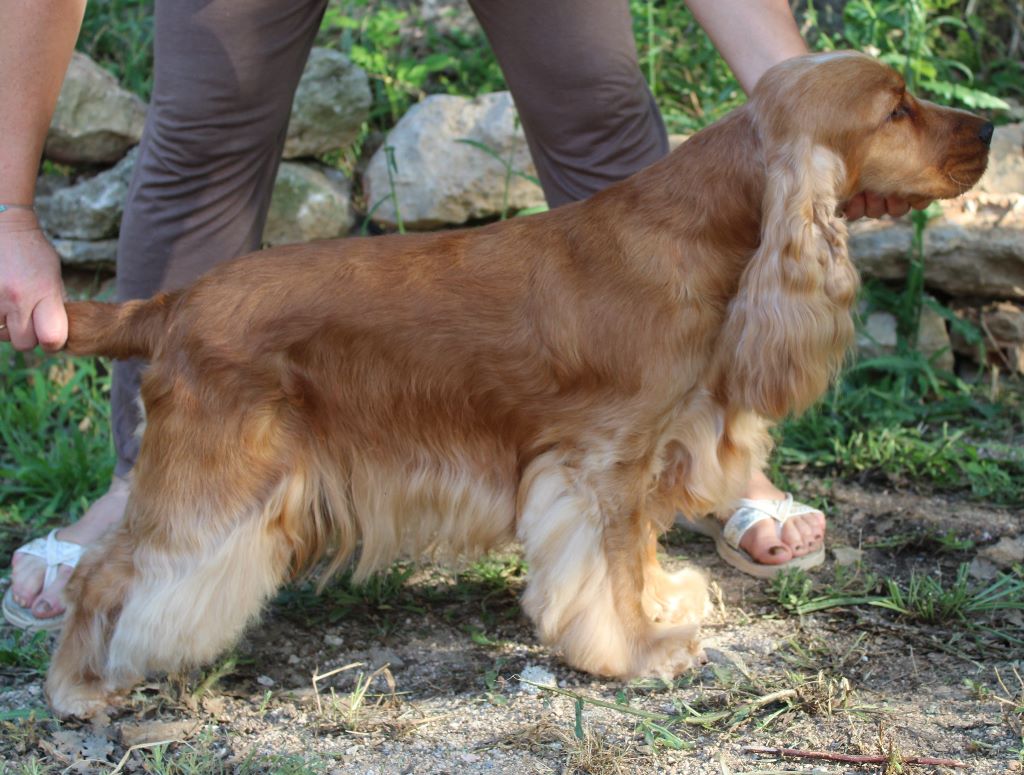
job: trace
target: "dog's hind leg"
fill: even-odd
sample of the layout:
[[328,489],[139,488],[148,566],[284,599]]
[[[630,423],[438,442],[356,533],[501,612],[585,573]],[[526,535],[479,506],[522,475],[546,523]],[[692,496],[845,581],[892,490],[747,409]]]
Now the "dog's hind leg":
[[[240,515],[225,531],[198,530],[191,536],[179,529],[171,546],[147,536],[141,540],[126,526],[119,527],[105,543],[108,551],[91,553],[70,590],[70,616],[47,679],[47,692],[54,710],[63,715],[87,716],[104,705],[109,695],[134,684],[151,672],[173,672],[210,661],[233,643],[287,576],[291,554],[280,528],[281,493],[276,493],[267,504],[254,505],[251,513]],[[188,524],[204,523],[204,514],[189,514],[181,519]]]
[[303,551],[304,533],[297,525],[308,524],[318,479],[303,470],[302,462],[282,446],[280,433],[265,431],[253,444],[250,429],[229,429],[212,440],[174,433],[170,423],[151,420],[136,470],[125,520],[77,569],[68,588],[69,617],[47,678],[47,693],[54,710],[61,715],[89,715],[104,706],[109,695],[130,686],[152,672],[171,672],[207,662],[231,645],[287,576],[292,559]]
[[[572,468],[561,464],[556,453],[547,453],[533,462],[523,477],[518,530],[530,569],[530,578],[523,600],[524,608],[534,621],[543,640],[561,650],[568,664],[591,673],[627,678],[642,675],[673,675],[691,666],[699,659],[698,622],[689,617],[657,622],[644,610],[645,572],[649,563],[651,526],[642,511],[643,495],[638,495],[635,506],[605,500]],[[702,610],[705,591],[699,577],[686,578],[688,593],[700,598],[698,609]]]

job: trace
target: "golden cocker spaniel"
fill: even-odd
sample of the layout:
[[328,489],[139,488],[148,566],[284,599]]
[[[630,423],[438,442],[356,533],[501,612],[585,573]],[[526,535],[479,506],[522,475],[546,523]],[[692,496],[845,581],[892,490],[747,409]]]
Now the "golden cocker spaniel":
[[668,575],[656,561],[656,540],[678,513],[703,514],[728,507],[769,450],[768,423],[812,405],[838,370],[853,333],[850,311],[858,286],[838,208],[862,189],[918,201],[958,196],[977,181],[985,169],[992,126],[981,118],[914,99],[897,73],[864,54],[837,52],[794,58],[767,72],[747,105],[692,138],[667,158],[588,200],[542,214],[469,230],[285,246],[224,264],[185,290],[121,305],[70,303],[70,352],[150,359],[142,390],[147,420],[125,522],[87,554],[68,585],[69,617],[47,679],[48,698],[57,713],[88,716],[148,673],[174,670],[211,660],[232,643],[281,584],[325,558],[327,575],[357,556],[355,578],[363,578],[401,556],[467,556],[519,539],[530,569],[523,605],[543,639],[577,669],[617,677],[676,673],[694,664],[706,596],[704,576],[692,569]]

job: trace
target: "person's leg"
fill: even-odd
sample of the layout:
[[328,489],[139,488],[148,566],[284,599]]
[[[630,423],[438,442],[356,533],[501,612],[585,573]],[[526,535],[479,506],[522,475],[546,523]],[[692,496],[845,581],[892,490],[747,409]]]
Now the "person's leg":
[[[154,89],[122,224],[118,248],[117,299],[147,298],[160,290],[183,287],[218,262],[258,249],[284,140],[292,100],[327,0],[302,0],[284,3],[273,0],[158,0],[156,5]],[[138,451],[138,391],[142,362],[114,362],[112,420],[117,460],[112,487],[77,522],[60,530],[57,538],[76,544],[90,545],[123,517],[129,489],[127,479]],[[55,581],[42,590],[44,565],[41,559],[17,552],[12,560],[12,592],[16,603],[30,608],[37,618],[51,618],[64,610],[60,595],[72,569],[62,565]]]
[[[627,0],[516,0],[469,0],[499,60],[514,99],[548,203],[553,207],[586,197],[660,159],[669,151],[664,124],[640,70]],[[825,518],[819,511],[791,518],[778,533],[774,519],[757,523],[747,531],[739,545],[757,562],[776,565],[817,550],[824,538]],[[752,478],[745,497],[754,500],[781,500],[786,496],[759,471]]]
[[488,37],[508,83],[549,205],[554,207],[587,197],[667,155],[668,140],[661,116],[639,68],[627,0],[520,0],[510,3],[503,0],[469,0]]

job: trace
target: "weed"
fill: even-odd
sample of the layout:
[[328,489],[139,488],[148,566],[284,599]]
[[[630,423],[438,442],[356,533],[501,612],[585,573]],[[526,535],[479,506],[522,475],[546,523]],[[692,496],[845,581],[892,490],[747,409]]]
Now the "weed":
[[[463,138],[456,141],[476,148],[497,161],[503,167],[503,191],[502,204],[500,212],[500,220],[506,220],[509,212],[509,201],[511,184],[514,177],[519,177],[539,187],[541,185],[538,178],[515,168],[511,152],[507,160],[491,147],[482,142],[467,138]],[[531,212],[537,212],[538,208],[531,208]],[[518,126],[518,116],[515,124]]]
[[[983,635],[1014,647],[1024,646],[1024,640],[1014,633],[1015,628],[1006,620],[1007,614],[1024,609],[1024,579],[1016,575],[1002,574],[983,587],[972,585],[969,575],[969,565],[961,563],[952,582],[947,584],[940,578],[914,571],[905,586],[893,579],[886,579],[879,584],[876,576],[866,576],[871,585],[862,584],[854,588],[831,585],[816,595],[813,582],[803,571],[795,570],[781,574],[770,582],[769,589],[778,604],[787,611],[800,615],[840,608],[869,606],[892,612],[909,621],[952,629],[957,628],[974,635]],[[870,594],[880,587],[880,593]]]
[[196,687],[189,695],[189,703],[191,707],[195,708],[203,697],[215,688],[222,679],[234,673],[238,663],[236,655],[229,655],[204,674]]
[[0,666],[11,668],[21,668],[32,674],[44,674],[49,664],[49,635],[45,632],[30,633],[17,630],[13,630],[10,634],[0,637]]
[[320,29],[319,43],[334,47],[345,53],[369,75],[374,94],[371,123],[382,130],[396,123],[411,105],[430,93],[477,94],[504,88],[504,78],[483,35],[456,31],[441,33],[433,23],[424,25],[403,9],[370,0],[351,0],[342,7],[331,5],[326,11]]
[[573,775],[619,775],[623,773],[635,771],[636,756],[631,754],[629,750],[606,739],[602,734],[588,728],[579,735],[562,734],[563,744],[567,751],[564,772]]
[[149,99],[153,78],[153,0],[100,0],[87,5],[77,44],[78,48],[111,72],[125,88],[145,99]]
[[903,532],[888,536],[865,539],[865,548],[894,550],[898,553],[912,551],[943,554],[954,554],[966,552],[975,548],[975,542],[968,538],[961,538],[952,531],[941,533],[926,530],[925,532]]
[[[966,56],[965,46],[971,39],[971,20],[949,13],[958,0],[852,0],[843,7],[844,20],[843,37],[850,47],[877,52],[880,59],[903,73],[909,87],[948,102],[953,102],[970,109],[988,108],[1007,109],[1008,104],[976,85],[975,73],[967,63],[972,57]],[[959,43],[961,62],[945,54],[956,50]]]
[[0,382],[4,387],[4,400],[0,402],[0,550],[6,558],[21,543],[44,532],[51,525],[64,523],[68,516],[76,516],[109,485],[114,459],[109,430],[109,375],[101,361],[60,356],[39,356],[15,353],[4,346],[0,353]]
[[388,192],[371,204],[363,220],[360,233],[363,237],[369,234],[373,217],[377,210],[385,204],[390,203],[394,211],[397,229],[400,234],[406,233],[395,183],[395,174],[397,174],[397,163],[395,159],[393,146],[388,145],[383,148],[388,178]]
[[42,762],[34,756],[18,764],[16,769],[13,765],[4,762],[0,762],[0,775],[51,775],[60,771],[57,767],[46,764]]
[[631,0],[630,5],[633,17],[638,53],[651,91],[658,103],[669,131],[679,133],[693,132],[713,122],[741,104],[745,98],[733,75],[689,10],[680,5],[660,3],[653,0]]
[[1017,685],[1011,689],[997,668],[995,672],[996,677],[1000,692],[990,692],[990,696],[1000,705],[1006,721],[1011,731],[1019,741],[1019,746],[1016,752],[1019,761],[1024,762],[1024,680],[1017,668],[1012,666],[1011,670]]
[[[386,664],[369,674],[360,671],[356,673],[353,688],[346,694],[338,694],[332,686],[327,697],[321,697],[319,683],[335,675],[363,667],[363,663],[356,662],[324,673],[315,673],[312,680],[317,703],[318,728],[321,733],[352,732],[362,732],[388,725],[393,719],[400,704],[394,678]],[[385,683],[388,692],[382,694],[371,694],[370,689],[379,679]]]
[[495,661],[494,667],[485,671],[482,679],[485,689],[485,698],[491,705],[504,705],[508,703],[508,699],[503,693],[506,686],[506,681],[500,673],[507,660],[504,658],[500,658]]

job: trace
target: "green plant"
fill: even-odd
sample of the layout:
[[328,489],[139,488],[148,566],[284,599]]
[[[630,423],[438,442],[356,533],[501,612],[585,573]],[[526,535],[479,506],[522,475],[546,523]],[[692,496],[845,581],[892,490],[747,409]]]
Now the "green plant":
[[[539,187],[541,185],[538,178],[515,168],[511,152],[508,158],[502,157],[499,153],[489,146],[479,141],[467,138],[462,138],[457,141],[481,151],[497,161],[503,167],[503,195],[500,213],[500,220],[506,220],[509,212],[509,200],[511,184],[514,177],[519,177]],[[531,208],[530,212],[537,212],[544,208]],[[518,117],[516,123],[518,127]]]
[[[868,312],[884,309],[897,317],[897,342],[894,354],[865,359],[848,368],[819,405],[801,417],[786,420],[779,429],[780,446],[776,459],[781,463],[816,467],[848,476],[875,472],[890,478],[903,478],[949,490],[967,489],[976,497],[1013,505],[1024,504],[1024,492],[1015,483],[1024,473],[1024,458],[1011,454],[991,454],[993,448],[1013,449],[1024,429],[1024,386],[1012,380],[998,400],[986,394],[983,386],[969,384],[950,373],[938,370],[931,359],[915,349],[922,306],[929,305],[948,320],[955,320],[961,334],[971,328],[923,294],[925,265],[923,234],[931,212],[915,214],[915,234],[906,283],[898,291],[879,284],[868,285],[864,295]],[[980,343],[980,335],[973,331],[974,341]]]
[[49,526],[75,516],[108,486],[115,460],[109,430],[109,375],[101,361],[61,355],[42,357],[17,353],[0,345],[0,384],[4,384],[4,400],[0,402],[0,551],[6,557],[26,539],[37,536]]
[[[810,32],[816,46],[827,50],[845,47],[871,52],[903,74],[910,89],[952,104],[957,104],[970,109],[1008,109],[1007,103],[977,80],[978,72],[986,79],[993,73],[984,68],[982,50],[994,42],[988,38],[982,40],[986,26],[983,20],[970,10],[972,4],[957,0],[853,0],[843,5],[842,30],[832,34],[818,28]],[[818,19],[814,3],[809,3],[808,18],[816,23]],[[1006,86],[1005,81],[998,80],[992,86]]]
[[153,0],[93,0],[87,5],[77,45],[79,49],[101,64],[115,76],[124,87],[145,99],[149,98],[153,83]]
[[394,153],[394,147],[389,145],[384,147],[385,159],[388,181],[388,192],[371,205],[363,221],[360,231],[363,236],[368,235],[373,216],[380,207],[386,203],[390,202],[394,211],[398,232],[404,235],[405,229],[400,204],[398,199],[394,176],[397,174],[397,164]]
[[927,625],[939,625],[974,633],[982,633],[1002,642],[1016,646],[1024,646],[1024,640],[1014,634],[1007,614],[1024,609],[1024,578],[1004,573],[983,587],[971,583],[968,564],[960,564],[952,582],[945,584],[942,578],[916,571],[912,572],[905,585],[891,578],[880,581],[874,576],[865,577],[864,582],[857,585],[846,583],[826,585],[818,592],[812,580],[802,571],[796,570],[781,574],[770,582],[769,590],[779,605],[791,613],[803,615],[832,609],[865,606],[888,610],[908,620]]
[[26,669],[34,673],[41,674],[45,672],[49,664],[49,636],[46,632],[29,633],[15,630],[9,635],[0,637],[0,666]]
[[630,0],[639,59],[650,89],[660,108],[669,132],[686,133],[693,132],[713,122],[744,102],[745,96],[734,76],[690,11],[683,4],[659,2],[655,0]]

